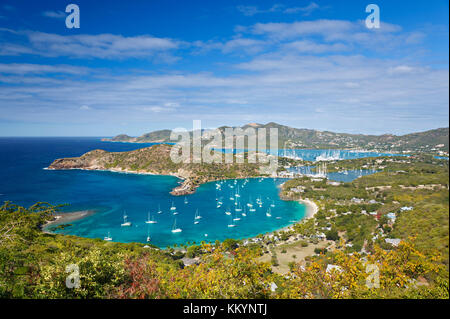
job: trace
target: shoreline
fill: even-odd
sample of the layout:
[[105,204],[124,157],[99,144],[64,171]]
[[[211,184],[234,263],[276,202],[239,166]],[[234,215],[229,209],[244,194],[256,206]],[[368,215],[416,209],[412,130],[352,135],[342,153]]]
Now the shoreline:
[[[240,240],[252,240],[257,238],[261,235],[266,236],[273,236],[275,232],[279,232],[283,231],[292,230],[294,225],[295,225],[308,219],[312,218],[317,213],[319,209],[317,204],[311,200],[309,199],[301,199],[296,201],[300,202],[298,203],[305,205],[306,210],[306,214],[305,217],[291,224],[275,230],[265,233],[261,233],[255,236],[243,238]],[[280,198],[283,200],[285,199]]]
[[309,199],[301,199],[297,201],[301,203],[303,203],[306,207],[306,215],[304,219],[309,219],[315,216],[319,209],[316,203],[313,201]]
[[[79,220],[90,216],[96,212],[90,209],[85,210],[55,214],[53,220],[48,221],[43,225],[41,226],[41,230],[45,233],[56,234],[48,228],[64,224]],[[316,203],[308,199],[301,199],[296,202],[305,205],[306,212],[304,217],[298,221],[294,221],[290,224],[266,233],[260,233],[254,236],[238,239],[241,240],[251,240],[256,238],[261,235],[266,236],[270,236],[277,232],[291,230],[293,226],[305,220],[312,218],[318,211],[318,207]],[[248,179],[271,178],[276,179],[285,177],[252,176],[254,177],[238,178],[235,179]],[[114,173],[137,174],[143,174],[141,173],[108,170],[95,170],[98,171],[105,171]],[[222,178],[224,179],[214,180],[205,183],[210,183],[222,180],[231,180],[235,178]],[[183,180],[180,176],[172,175],[161,175],[159,176],[172,176],[177,178]],[[67,169],[70,170],[91,170],[89,169],[77,168]],[[158,175],[160,174],[143,173],[146,175]],[[282,200],[286,200],[281,197],[279,198]],[[166,249],[167,247],[163,248],[159,247],[161,249]]]
[[[49,229],[50,227],[64,224],[79,220],[90,216],[96,213],[94,210],[88,210],[79,211],[55,214],[53,220],[48,221],[43,225],[41,227],[42,232],[49,234],[57,234]],[[251,240],[257,238],[261,235],[266,236],[273,236],[274,233],[288,230],[292,230],[292,227],[298,223],[311,218],[318,212],[318,208],[317,204],[312,201],[308,199],[301,199],[297,201],[301,204],[305,205],[306,210],[306,214],[304,218],[291,224],[267,233],[261,233],[255,236],[242,238],[238,240]],[[157,247],[160,249],[166,249],[169,247],[163,247],[165,248]]]
[[49,233],[54,234],[54,232],[50,231],[49,228],[53,226],[56,226],[79,220],[92,215],[96,212],[93,210],[82,210],[80,211],[61,213],[55,214],[53,219],[48,221],[43,225],[42,224],[41,228],[44,233]]

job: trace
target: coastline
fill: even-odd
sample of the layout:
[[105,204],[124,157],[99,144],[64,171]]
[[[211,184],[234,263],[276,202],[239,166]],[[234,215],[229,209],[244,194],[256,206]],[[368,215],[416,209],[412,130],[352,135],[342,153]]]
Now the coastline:
[[[43,225],[41,226],[41,230],[45,233],[52,234],[56,234],[48,228],[64,224],[79,220],[84,218],[90,216],[96,212],[93,210],[83,210],[79,211],[55,214],[53,220],[48,221]],[[272,236],[276,232],[291,230],[294,225],[298,223],[311,218],[318,212],[318,208],[317,204],[312,201],[308,199],[302,199],[297,201],[305,205],[306,211],[305,217],[300,220],[296,222],[281,228],[272,231],[267,233],[262,233],[251,237],[241,238],[241,240],[251,240],[256,238],[260,235],[268,236]],[[166,247],[159,249],[164,249],[168,247]]]
[[54,233],[49,230],[50,226],[55,226],[63,224],[82,219],[86,217],[90,216],[96,212],[93,210],[81,210],[83,211],[78,211],[65,213],[61,213],[55,214],[53,219],[49,221],[46,222],[41,228],[43,232],[48,233]]
[[[41,226],[41,230],[45,233],[56,234],[49,228],[79,220],[89,216],[95,213],[95,211],[88,209],[84,210],[64,213],[62,212],[55,214],[53,220],[48,221],[43,225]],[[248,240],[256,238],[261,235],[272,235],[276,232],[292,230],[294,225],[308,219],[312,218],[318,211],[318,207],[316,203],[308,199],[301,199],[296,201],[301,204],[305,205],[305,216],[301,219],[297,221],[291,221],[291,224],[285,226],[266,233],[259,233],[258,235],[249,237],[241,238],[241,240]],[[103,171],[115,173],[145,175],[151,175],[170,176],[175,177],[184,181],[182,177],[175,174],[158,174],[146,172],[127,171],[123,170],[105,169],[70,168],[64,170],[85,170],[90,171],[94,170],[99,171]],[[283,177],[254,176],[250,177],[245,177],[249,179],[270,178],[276,179],[277,178],[285,178]],[[222,178],[215,180],[209,181],[204,184],[211,183],[223,180],[231,180],[235,178]],[[51,168],[43,168],[45,169],[54,170]],[[181,187],[184,183],[179,182]],[[244,178],[237,178],[238,179],[246,179]],[[286,200],[281,197],[282,200]]]
[[301,199],[297,201],[301,203],[303,203],[306,207],[306,215],[305,219],[309,219],[313,217],[317,213],[319,209],[316,203],[311,200],[307,199]]
[[317,204],[313,201],[309,199],[301,199],[297,201],[300,202],[298,203],[305,205],[306,210],[306,214],[305,217],[300,220],[293,223],[284,227],[265,233],[261,233],[256,236],[248,237],[240,239],[242,240],[251,240],[256,238],[260,235],[272,237],[275,232],[293,230],[293,226],[303,221],[311,218],[315,216],[319,209]]

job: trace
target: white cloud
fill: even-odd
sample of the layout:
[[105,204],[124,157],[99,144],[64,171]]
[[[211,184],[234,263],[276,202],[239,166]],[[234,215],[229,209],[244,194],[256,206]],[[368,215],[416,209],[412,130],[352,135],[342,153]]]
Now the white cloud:
[[157,58],[163,61],[173,61],[174,57],[169,54],[181,46],[182,42],[171,39],[154,37],[149,35],[145,35],[126,37],[121,35],[107,34],[89,35],[85,34],[75,35],[63,35],[32,31],[18,31],[0,30],[1,31],[7,31],[19,37],[25,37],[29,43],[25,45],[20,45],[5,43],[0,44],[0,55],[8,55],[33,54],[50,57],[57,57],[64,56],[68,57],[85,58],[119,59],[128,58]]
[[[389,71],[404,65],[394,60],[379,60],[358,56],[332,56],[320,57],[271,54],[259,57],[238,67],[249,71],[244,74],[221,76],[208,73],[187,73],[152,75],[128,75],[105,80],[68,82],[61,79],[51,85],[32,84],[20,86],[0,87],[0,105],[9,106],[2,109],[2,117],[12,120],[19,117],[24,120],[56,120],[69,122],[106,121],[113,124],[125,121],[131,124],[146,121],[167,120],[168,112],[173,123],[187,119],[197,118],[219,122],[234,119],[265,122],[265,115],[282,122],[296,121],[296,126],[305,126],[318,128],[326,122],[332,125],[357,126],[362,130],[368,127],[379,132],[388,127],[397,127],[400,122],[411,131],[433,126],[448,115],[448,70],[419,68],[413,73],[393,73]],[[71,115],[71,110],[66,107],[68,98],[72,104],[97,106],[88,113],[97,116]]]
[[83,110],[91,110],[92,108],[87,105],[83,105],[78,109]]
[[304,40],[300,41],[296,41],[288,43],[284,46],[284,48],[298,52],[303,53],[316,53],[333,52],[346,51],[350,48],[344,44],[340,43],[330,44],[324,44],[318,43],[308,40]]
[[267,35],[275,38],[282,39],[304,36],[315,35],[321,35],[325,37],[336,34],[346,33],[355,28],[355,24],[349,21],[339,20],[316,20],[314,21],[305,21],[289,23],[257,23],[250,28],[250,32],[255,33],[253,34]]
[[264,9],[260,9],[256,6],[242,6],[244,5],[237,6],[237,10],[239,11],[246,16],[252,16],[257,14],[275,12],[280,11],[283,6],[283,5],[276,4],[271,7],[265,10]]
[[275,12],[288,14],[303,13],[304,16],[308,16],[314,11],[320,8],[319,4],[312,2],[307,5],[303,7],[287,7],[281,4],[276,4],[271,7],[267,9],[261,9],[257,6],[247,6],[241,5],[237,6],[237,10],[246,16],[253,16],[257,14],[271,13],[275,13]]
[[304,16],[308,16],[309,15],[314,11],[320,8],[319,5],[314,2],[311,2],[310,4],[304,7],[300,7],[286,8],[284,11],[284,13],[295,13],[302,12]]
[[84,67],[80,67],[68,65],[46,65],[38,64],[18,63],[0,64],[0,73],[9,74],[34,74],[57,73],[79,75],[88,73],[88,69]]
[[41,14],[46,17],[58,19],[62,19],[66,18],[67,14],[61,11],[45,11]]
[[[107,122],[112,127],[125,121],[131,126],[137,123],[162,122],[181,123],[187,119],[198,118],[218,125],[231,124],[235,121],[264,122],[270,120],[315,128],[335,129],[356,127],[383,133],[387,126],[414,131],[435,126],[448,116],[448,68],[430,68],[415,60],[414,49],[421,37],[413,32],[404,32],[397,25],[383,24],[383,30],[371,31],[360,21],[316,20],[287,23],[262,23],[236,28],[237,33],[228,38],[188,43],[171,39],[157,38],[148,35],[127,37],[109,34],[93,35],[61,35],[38,32],[24,32],[0,29],[28,40],[27,47],[18,44],[0,43],[0,54],[25,54],[30,52],[48,57],[58,56],[113,59],[159,57],[166,54],[169,60],[180,49],[190,52],[216,50],[224,54],[247,55],[237,60],[215,54],[212,63],[201,67],[194,66],[190,72],[175,69],[127,70],[119,75],[112,70],[105,70],[113,76],[105,76],[102,70],[64,65],[18,63],[14,64],[0,63],[0,113],[2,118],[9,120],[92,123]],[[394,55],[378,56],[376,50],[393,50]],[[83,106],[87,107],[88,112],[80,112]],[[84,75],[74,80],[74,75]]]

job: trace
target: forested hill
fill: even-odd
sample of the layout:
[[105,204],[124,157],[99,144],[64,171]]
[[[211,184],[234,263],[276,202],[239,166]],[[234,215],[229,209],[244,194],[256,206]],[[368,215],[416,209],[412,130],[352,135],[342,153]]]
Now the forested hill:
[[[437,155],[445,155],[449,150],[449,128],[440,128],[422,132],[408,134],[399,136],[390,134],[378,135],[371,135],[340,133],[307,129],[300,129],[271,122],[266,124],[251,123],[240,127],[244,130],[249,127],[258,128],[278,128],[279,140],[279,148],[287,147],[306,148],[318,149],[322,148],[343,149],[358,149],[399,152],[424,152],[433,153]],[[109,139],[103,141],[132,142],[143,143],[170,142],[170,136],[171,130],[166,129],[151,132],[138,137],[132,137],[124,134],[118,135]],[[223,133],[228,126],[223,126],[219,128]]]

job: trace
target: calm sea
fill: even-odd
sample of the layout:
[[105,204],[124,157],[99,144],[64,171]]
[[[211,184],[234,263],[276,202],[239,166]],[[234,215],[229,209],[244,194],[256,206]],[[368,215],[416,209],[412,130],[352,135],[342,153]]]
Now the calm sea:
[[[99,138],[0,138],[0,202],[8,200],[21,205],[28,206],[38,201],[44,201],[54,204],[68,204],[64,211],[73,211],[89,209],[95,210],[96,214],[75,222],[71,222],[72,226],[59,232],[93,238],[103,238],[109,234],[113,241],[126,242],[146,242],[147,236],[151,236],[151,243],[161,247],[189,242],[193,242],[223,240],[227,238],[244,238],[271,231],[288,225],[303,218],[305,214],[305,207],[295,202],[281,201],[278,196],[279,187],[283,180],[265,179],[250,179],[244,186],[244,181],[228,181],[223,183],[220,190],[216,190],[216,183],[209,183],[200,187],[195,194],[186,197],[173,197],[168,192],[180,182],[177,178],[169,176],[154,176],[78,170],[54,171],[45,169],[55,158],[77,156],[94,149],[103,149],[109,151],[126,151],[144,147],[152,144],[137,144],[101,142]],[[125,213],[132,227],[120,227]],[[146,224],[149,211],[158,223]],[[183,230],[179,233],[171,233],[175,220],[177,226]],[[202,217],[197,224],[193,224],[196,210]],[[252,203],[256,209],[255,213],[249,211],[248,203]],[[170,209],[172,202],[176,209],[177,215],[173,215]],[[233,196],[239,187],[240,198]],[[261,199],[262,207],[256,204],[257,197]],[[222,207],[217,208],[217,201],[223,201]],[[235,208],[241,206],[242,212],[235,212]],[[271,217],[265,216],[270,207]],[[232,215],[225,215],[226,210],[232,211]],[[241,215],[247,207],[247,216]],[[234,223],[237,227],[227,227]],[[163,213],[155,214],[160,209]]]

